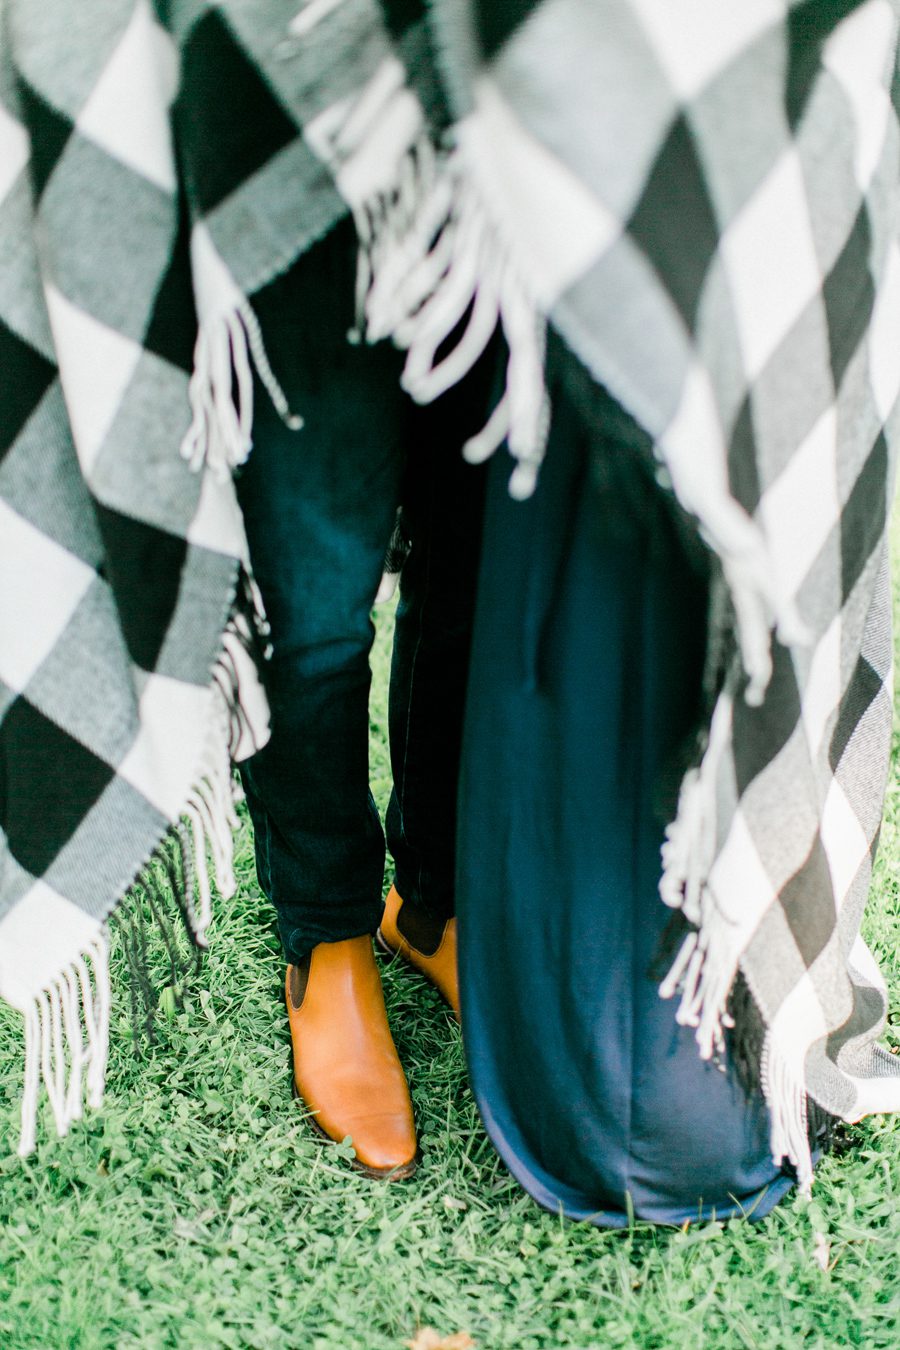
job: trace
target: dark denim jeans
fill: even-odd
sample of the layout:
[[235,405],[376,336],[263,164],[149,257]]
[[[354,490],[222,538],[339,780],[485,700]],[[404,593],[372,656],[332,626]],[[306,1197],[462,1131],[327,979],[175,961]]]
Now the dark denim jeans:
[[317,943],[373,932],[380,918],[385,842],[368,783],[369,654],[374,631],[370,615],[399,502],[413,543],[402,577],[390,690],[390,734],[394,789],[386,821],[399,892],[442,916],[452,914],[456,790],[469,641],[477,571],[484,472],[462,462],[460,444],[485,421],[494,363],[488,355],[471,377],[428,408],[417,408],[399,387],[403,356],[384,343],[373,348],[349,345],[355,260],[354,233],[345,221],[256,300],[270,360],[293,408],[306,419],[301,432],[288,431],[257,384],[253,452],[236,481],[254,568],[272,626],[273,656],[263,672],[272,709],[272,740],[243,770],[254,829],[259,883],[276,907],[285,954],[297,962]]

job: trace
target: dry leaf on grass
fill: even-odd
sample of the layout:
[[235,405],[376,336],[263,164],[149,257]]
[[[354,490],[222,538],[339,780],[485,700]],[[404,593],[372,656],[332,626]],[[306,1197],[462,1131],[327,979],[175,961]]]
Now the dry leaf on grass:
[[822,1233],[817,1231],[814,1235],[814,1244],[813,1257],[817,1265],[824,1271],[828,1271],[830,1264],[830,1244],[826,1236]]
[[425,1327],[420,1329],[414,1339],[404,1343],[409,1350],[475,1350],[475,1343],[467,1332],[461,1331],[443,1338],[434,1328]]

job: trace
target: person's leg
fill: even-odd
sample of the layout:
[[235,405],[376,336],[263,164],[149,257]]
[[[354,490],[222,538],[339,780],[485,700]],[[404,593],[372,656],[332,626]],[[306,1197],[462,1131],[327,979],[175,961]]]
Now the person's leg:
[[[472,1084],[488,1132],[512,1171],[543,1205],[603,1224],[625,1225],[630,1203],[638,1217],[665,1222],[769,1207],[791,1184],[771,1161],[764,1104],[747,1100],[731,1075],[701,1061],[690,1029],[676,1026],[674,1005],[660,1001],[652,968],[669,915],[657,894],[665,808],[660,811],[659,788],[677,783],[679,750],[700,716],[700,683],[705,643],[705,582],[692,569],[646,478],[645,511],[628,511],[640,490],[640,474],[600,489],[590,455],[596,450],[597,428],[586,430],[562,389],[558,389],[550,445],[534,499],[518,504],[507,497],[508,457],[495,464],[489,494],[460,791],[459,922],[463,1023]],[[610,442],[607,457],[628,456],[628,447]]]
[[272,364],[305,428],[289,432],[257,384],[253,452],[237,483],[253,564],[271,625],[272,657],[263,670],[272,713],[272,740],[243,770],[255,832],[259,882],[274,903],[288,964],[285,989],[292,1043],[294,1084],[320,1130],[333,1139],[353,1138],[358,1166],[374,1177],[407,1177],[415,1167],[416,1137],[408,1089],[390,1032],[370,938],[381,911],[384,841],[368,785],[369,654],[373,633],[370,616],[398,500],[404,453],[399,358],[390,348],[353,348],[345,339],[351,316],[355,251],[352,229],[345,224],[316,248],[255,302]]
[[393,788],[386,819],[388,845],[395,864],[397,888],[405,898],[444,920],[453,914],[457,777],[479,553],[484,466],[470,466],[461,459],[462,436],[451,444],[412,447],[404,496],[404,517],[412,543],[401,576],[395,627],[389,702],[389,721]]
[[389,950],[398,950],[433,982],[458,1014],[454,905],[457,782],[466,686],[477,581],[487,466],[471,466],[462,459],[462,443],[485,424],[496,379],[497,345],[493,343],[466,378],[429,407],[411,410],[409,425],[409,453],[402,498],[403,524],[411,544],[400,578],[391,675],[389,715],[393,789],[386,817],[388,845],[395,864],[395,883],[389,895],[379,937]]
[[236,481],[254,568],[272,628],[273,653],[263,672],[272,712],[272,738],[243,773],[255,834],[259,881],[275,906],[287,960],[299,962],[315,944],[374,932],[380,912],[384,851],[382,828],[368,788],[368,733],[369,655],[373,634],[370,614],[398,499],[403,466],[404,397],[398,387],[400,360],[390,348],[354,348],[345,339],[351,316],[354,253],[352,233],[343,225],[258,298],[257,308],[271,361],[292,405],[306,420],[302,430],[293,433],[282,423],[263,390],[256,388],[253,451]]

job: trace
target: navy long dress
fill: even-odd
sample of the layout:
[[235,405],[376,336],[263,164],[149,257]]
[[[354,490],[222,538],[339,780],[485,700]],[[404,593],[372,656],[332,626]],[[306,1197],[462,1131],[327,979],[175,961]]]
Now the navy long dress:
[[463,1029],[473,1091],[490,1137],[512,1172],[541,1205],[572,1217],[618,1227],[635,1217],[665,1223],[742,1213],[763,1217],[793,1184],[769,1156],[767,1111],[761,1099],[748,1099],[731,1074],[700,1060],[691,1030],[675,1024],[675,1004],[658,997],[660,943],[670,915],[658,896],[662,831],[672,812],[686,739],[698,723],[706,631],[707,581],[631,442],[636,429],[612,403],[600,419],[556,380],[550,444],[534,498],[520,504],[508,496],[509,457],[497,457],[489,487],[459,796],[458,905]]

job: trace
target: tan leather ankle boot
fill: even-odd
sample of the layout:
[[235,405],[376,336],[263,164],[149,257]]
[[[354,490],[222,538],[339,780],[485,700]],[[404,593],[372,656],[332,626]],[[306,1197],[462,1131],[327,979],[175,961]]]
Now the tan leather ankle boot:
[[417,1142],[408,1087],[389,1028],[380,979],[369,936],[316,945],[312,951],[306,976],[296,965],[287,967],[286,998],[292,1041],[295,1090],[309,1108],[316,1128],[332,1140],[352,1139],[358,1169],[375,1178],[398,1179],[409,1177],[416,1168]]
[[396,889],[392,886],[385,903],[384,913],[376,937],[383,950],[390,955],[398,954],[422,974],[436,987],[459,1020],[460,1012],[457,965],[456,919],[452,918],[442,923],[429,915],[420,907],[414,908],[401,898]]

